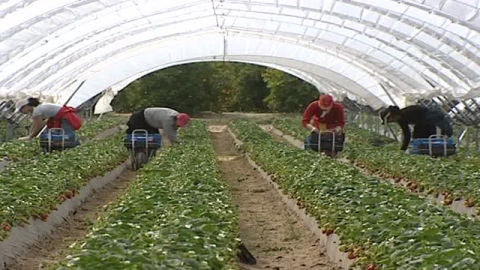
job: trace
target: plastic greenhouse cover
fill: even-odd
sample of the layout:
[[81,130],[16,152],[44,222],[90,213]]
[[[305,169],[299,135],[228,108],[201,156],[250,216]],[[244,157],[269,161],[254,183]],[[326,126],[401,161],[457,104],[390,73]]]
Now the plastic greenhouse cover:
[[386,0],[279,0],[172,0],[168,1],[142,0],[5,0],[0,2],[0,98],[20,98],[31,94],[60,103],[65,102],[82,82],[86,81],[73,97],[70,105],[76,106],[109,88],[116,92],[119,85],[123,86],[149,72],[183,63],[202,61],[243,61],[277,68],[305,79],[322,91],[355,97],[359,101],[377,108],[390,104],[404,105],[414,97],[426,97],[436,93],[447,94],[454,98],[477,98],[480,81],[480,0],[406,0],[402,1]]

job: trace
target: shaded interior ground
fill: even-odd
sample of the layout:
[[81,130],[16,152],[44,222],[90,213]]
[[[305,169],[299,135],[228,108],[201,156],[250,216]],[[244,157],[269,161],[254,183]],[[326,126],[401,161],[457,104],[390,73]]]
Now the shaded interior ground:
[[234,200],[238,207],[238,212],[240,220],[240,235],[244,244],[257,259],[257,264],[252,266],[242,265],[243,269],[279,269],[291,270],[314,269],[338,269],[331,263],[326,255],[325,247],[321,246],[319,241],[316,237],[288,208],[282,201],[277,192],[248,162],[245,157],[239,154],[235,149],[233,138],[228,133],[225,126],[209,126],[221,170],[233,196]]

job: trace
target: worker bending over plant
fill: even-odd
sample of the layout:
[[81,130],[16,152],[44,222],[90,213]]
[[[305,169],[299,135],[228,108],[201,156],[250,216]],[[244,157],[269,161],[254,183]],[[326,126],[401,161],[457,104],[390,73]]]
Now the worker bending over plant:
[[409,125],[414,125],[413,130],[413,138],[428,138],[432,135],[437,134],[437,127],[441,130],[441,134],[450,138],[453,134],[451,122],[448,115],[444,112],[437,109],[433,109],[420,105],[412,105],[401,109],[397,106],[392,106],[380,111],[380,117],[382,120],[382,124],[391,122],[395,122],[399,124],[403,133],[403,141],[401,146],[401,150],[406,150],[410,142],[412,136]]
[[131,115],[127,123],[128,128],[127,130],[127,134],[131,134],[136,129],[143,129],[150,133],[158,134],[160,128],[169,141],[169,142],[173,144],[178,142],[178,138],[177,134],[178,128],[184,127],[190,122],[190,117],[188,114],[179,112],[170,108],[160,107],[150,107],[134,113]]
[[[344,106],[340,103],[334,101],[332,96],[327,94],[319,95],[319,99],[309,104],[303,113],[302,126],[311,131],[311,135],[307,138],[306,143],[313,150],[320,150],[330,156],[334,156],[337,151],[341,151],[343,148],[343,144],[345,136],[345,113]],[[325,134],[326,136],[321,137],[318,133],[328,131],[332,132],[335,137],[335,145],[332,145],[333,142],[324,144],[325,148],[322,147],[322,138],[326,138],[327,142],[332,136],[332,134]],[[319,137],[321,141],[319,145]]]

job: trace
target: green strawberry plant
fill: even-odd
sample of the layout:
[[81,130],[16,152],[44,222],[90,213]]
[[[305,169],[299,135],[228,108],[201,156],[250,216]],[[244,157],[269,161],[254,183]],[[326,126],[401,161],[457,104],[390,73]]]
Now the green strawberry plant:
[[[23,160],[30,160],[36,157],[45,155],[41,151],[38,140],[22,141],[15,140],[7,142],[3,143],[0,143],[0,158],[7,158],[10,162],[15,162]],[[84,123],[82,127],[77,133],[78,136],[83,139],[93,138],[105,130],[117,126],[121,124],[126,123],[127,118],[123,116],[107,116],[99,121],[92,121]]]
[[192,121],[189,128],[181,134],[182,143],[160,151],[155,159],[142,168],[133,186],[116,202],[109,205],[107,211],[93,226],[92,232],[83,240],[74,245],[71,253],[59,268],[92,269],[236,269],[236,251],[238,243],[238,221],[233,204],[225,187],[216,164],[215,154],[204,122]]
[[[394,142],[389,143],[389,139],[349,124],[346,130],[347,143],[342,155],[351,161],[373,172],[377,172],[390,177],[409,182],[409,188],[414,191],[446,195],[445,204],[451,204],[453,200],[462,198],[466,200],[465,205],[469,207],[480,201],[480,172],[478,168],[480,163],[480,156],[468,155],[462,153],[446,158],[432,158],[427,155],[409,155],[399,150],[399,144]],[[288,118],[274,120],[274,126],[302,141],[306,137],[305,132],[301,133],[302,128],[300,118]],[[382,140],[386,143],[377,145],[371,141],[378,142]]]
[[93,120],[85,123],[85,125],[77,132],[78,136],[82,139],[89,138],[93,138],[98,135],[102,132],[108,129],[124,124],[128,121],[128,117],[120,115],[104,115],[101,119],[97,120]]
[[356,168],[310,151],[305,151],[284,143],[274,141],[272,137],[258,127],[255,123],[242,120],[236,120],[231,123],[231,127],[243,143],[241,147],[258,164],[279,184],[284,193],[298,200],[301,206],[318,221],[324,232],[329,234],[333,232],[339,235],[342,245],[342,250],[348,252],[350,258],[357,258],[356,264],[365,267],[385,269],[475,269],[480,267],[480,223],[450,210],[432,203],[426,199],[373,177],[364,175]]
[[119,134],[108,139],[85,144],[67,151],[59,152],[54,152],[48,155],[42,155],[34,159],[14,163],[6,167],[4,171],[0,172],[0,192],[2,200],[0,200],[0,222],[5,229],[0,231],[0,240],[5,239],[11,226],[23,226],[31,217],[44,219],[48,218],[48,213],[66,199],[73,196],[94,176],[102,175],[116,167],[127,158],[128,153],[123,145],[123,135]]

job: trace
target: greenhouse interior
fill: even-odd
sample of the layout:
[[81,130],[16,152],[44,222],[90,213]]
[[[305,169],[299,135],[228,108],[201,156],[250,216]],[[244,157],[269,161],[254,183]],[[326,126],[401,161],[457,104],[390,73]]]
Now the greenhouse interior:
[[81,0],[1,0],[0,13],[0,269],[270,269],[287,270],[328,269],[480,269],[480,0]]

